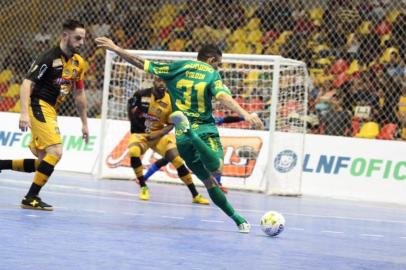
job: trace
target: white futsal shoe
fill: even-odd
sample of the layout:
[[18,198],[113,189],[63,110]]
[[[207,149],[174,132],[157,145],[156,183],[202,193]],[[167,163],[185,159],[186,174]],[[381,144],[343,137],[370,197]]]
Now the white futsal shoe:
[[239,225],[238,226],[239,232],[242,233],[249,233],[251,228],[251,223],[250,225],[247,221],[243,223],[242,223]]

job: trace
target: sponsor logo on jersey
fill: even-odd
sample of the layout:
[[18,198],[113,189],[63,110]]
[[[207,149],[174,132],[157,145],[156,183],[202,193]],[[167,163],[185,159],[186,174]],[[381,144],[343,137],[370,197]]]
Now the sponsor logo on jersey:
[[30,69],[29,72],[32,73],[38,68],[38,65],[35,65],[33,64]]
[[162,67],[154,67],[153,69],[155,74],[164,74],[169,72],[169,66],[164,66]]
[[155,116],[142,112],[140,115],[146,119],[152,121],[160,121],[158,120],[160,119]]
[[79,61],[75,60],[72,60],[72,64],[73,66],[77,66],[78,68],[79,65]]
[[40,69],[38,74],[37,79],[41,79],[45,73],[48,68],[46,64],[43,64]]
[[62,60],[59,58],[55,59],[54,58],[52,65],[52,67],[56,68],[58,67],[62,67],[63,65]]
[[200,114],[196,112],[192,112],[184,111],[183,112],[186,116],[198,118],[200,117]]
[[150,97],[145,96],[141,97],[141,102],[146,103],[148,103],[148,105],[151,101],[151,97]]
[[159,105],[164,108],[167,108],[168,106],[168,104],[162,101],[159,101]]
[[71,84],[71,80],[69,79],[62,78],[58,78],[55,80],[55,84],[62,85],[64,85]]
[[221,80],[218,80],[214,82],[215,88],[215,89],[219,89],[223,88],[223,84]]
[[30,73],[34,72],[38,67],[38,65],[36,65],[36,61],[37,60],[33,61],[31,65],[30,64],[29,73]]

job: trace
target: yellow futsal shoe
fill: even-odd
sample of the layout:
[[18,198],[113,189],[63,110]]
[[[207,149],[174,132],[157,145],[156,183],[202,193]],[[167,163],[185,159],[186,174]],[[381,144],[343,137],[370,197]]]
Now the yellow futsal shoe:
[[195,196],[192,201],[193,203],[207,205],[209,204],[209,201],[200,194],[199,194]]
[[140,200],[149,200],[150,196],[149,192],[149,188],[146,186],[140,188],[139,197]]

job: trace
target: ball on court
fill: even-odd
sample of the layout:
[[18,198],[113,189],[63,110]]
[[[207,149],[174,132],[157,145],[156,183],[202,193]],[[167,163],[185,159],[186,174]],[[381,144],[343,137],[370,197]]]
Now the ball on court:
[[273,237],[278,235],[284,230],[285,226],[285,219],[281,213],[274,211],[269,211],[263,215],[260,222],[261,228],[266,235]]

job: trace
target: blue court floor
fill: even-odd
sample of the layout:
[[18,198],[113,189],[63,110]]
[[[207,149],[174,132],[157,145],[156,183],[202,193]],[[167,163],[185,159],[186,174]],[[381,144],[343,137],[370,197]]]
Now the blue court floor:
[[[240,234],[232,221],[215,206],[203,206],[192,204],[189,192],[185,186],[150,183],[151,200],[147,202],[139,201],[137,197],[138,189],[134,182],[113,180],[95,180],[86,175],[62,173],[56,173],[41,193],[43,200],[54,205],[55,211],[49,212],[19,209],[19,203],[31,183],[32,175],[3,171],[0,175],[0,270],[39,269],[43,270],[92,269],[166,269],[241,269],[248,270],[305,269],[342,270],[349,269],[406,270],[406,206],[335,200],[309,197],[298,198],[266,196],[262,194],[233,191],[229,192],[228,199],[254,226],[250,234]],[[259,226],[259,220],[263,213],[270,210],[280,211],[286,218],[286,229],[279,237],[271,238],[264,235]],[[209,197],[203,188],[198,188],[204,196]]]

